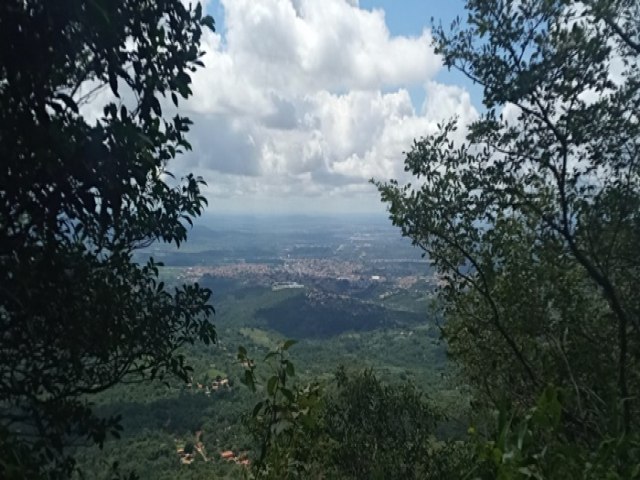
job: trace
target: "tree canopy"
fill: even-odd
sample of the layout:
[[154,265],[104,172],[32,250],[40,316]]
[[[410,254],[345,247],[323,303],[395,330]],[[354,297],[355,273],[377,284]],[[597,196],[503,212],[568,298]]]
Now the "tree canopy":
[[63,451],[70,440],[86,438],[101,443],[110,430],[117,431],[117,418],[99,419],[92,414],[89,396],[122,381],[134,381],[171,374],[186,377],[187,367],[177,349],[185,343],[216,341],[208,290],[192,284],[168,292],[158,278],[158,265],[151,260],[143,265],[133,262],[133,251],[154,241],[182,243],[192,218],[200,214],[206,201],[200,190],[204,180],[190,175],[175,181],[167,168],[168,162],[191,147],[185,137],[191,121],[177,113],[163,113],[190,95],[190,73],[202,64],[199,43],[204,28],[213,28],[213,19],[203,14],[200,4],[189,6],[178,0],[25,0],[7,0],[0,7],[0,283],[0,476],[7,478],[40,474],[67,475],[74,463]]
[[[436,28],[435,44],[447,67],[458,69],[484,89],[484,108],[478,120],[465,127],[453,119],[444,123],[437,134],[417,140],[406,155],[405,169],[416,178],[412,185],[393,181],[376,183],[395,223],[428,255],[446,284],[440,293],[445,316],[443,332],[465,378],[475,387],[477,404],[495,408],[506,400],[523,416],[550,383],[561,390],[562,413],[560,427],[564,441],[585,446],[597,444],[609,436],[619,439],[638,432],[639,394],[640,303],[636,292],[640,238],[640,63],[639,3],[631,0],[526,0],[517,2],[468,0],[468,21],[455,21],[451,29]],[[466,128],[466,140],[457,142],[455,132]]]
[[264,363],[274,372],[264,382],[257,374],[257,365],[241,346],[237,358],[246,366],[244,382],[255,393],[263,384],[265,396],[255,406],[251,415],[247,417],[246,424],[259,447],[260,454],[253,464],[253,475],[257,478],[273,479],[288,478],[339,478],[344,479],[437,478],[443,469],[432,457],[432,437],[441,416],[413,384],[389,385],[381,382],[371,369],[354,374],[343,367],[339,367],[331,384],[322,386],[315,382],[300,386],[295,380],[295,368],[286,351],[296,342],[290,340],[265,355]]

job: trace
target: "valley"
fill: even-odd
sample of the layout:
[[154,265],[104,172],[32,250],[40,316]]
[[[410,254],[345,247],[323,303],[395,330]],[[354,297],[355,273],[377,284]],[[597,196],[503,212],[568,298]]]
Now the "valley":
[[452,385],[444,347],[439,338],[438,320],[432,294],[440,281],[427,260],[382,218],[243,218],[197,226],[190,233],[190,240],[181,250],[157,245],[139,254],[139,262],[149,256],[165,264],[159,276],[169,286],[195,282],[211,289],[218,340],[212,347],[199,344],[183,349],[187,361],[194,369],[189,384],[173,380],[146,385],[119,385],[94,399],[102,416],[122,413],[123,440],[107,442],[100,455],[97,449],[81,449],[79,458],[87,471],[108,471],[109,459],[120,459],[120,471],[135,471],[142,478],[198,478],[202,474],[214,474],[216,478],[242,478],[251,457],[251,442],[243,422],[256,399],[240,381],[245,369],[237,362],[237,348],[242,345],[259,364],[265,353],[288,338],[298,342],[290,351],[298,382],[317,380],[329,388],[339,365],[354,371],[372,368],[380,378],[389,383],[412,382],[442,406],[454,408],[461,395]]

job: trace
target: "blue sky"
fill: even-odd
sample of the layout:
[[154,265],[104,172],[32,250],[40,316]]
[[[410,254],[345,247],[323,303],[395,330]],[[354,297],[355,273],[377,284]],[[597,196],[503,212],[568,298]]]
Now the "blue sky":
[[[371,10],[375,8],[384,10],[389,30],[396,35],[419,35],[425,27],[430,26],[432,18],[446,26],[457,16],[464,17],[464,1],[460,0],[373,0],[360,0],[359,6],[364,9]],[[218,30],[224,30],[224,10],[219,0],[212,0],[208,6],[208,12],[215,17]]]
[[[437,26],[441,24],[447,28],[456,17],[465,18],[465,1],[461,0],[359,0],[359,6],[366,10],[380,9],[384,10],[387,26],[392,34],[399,35],[419,36],[425,28],[430,28],[433,20]],[[436,79],[444,83],[462,85],[470,92],[475,103],[479,106],[481,102],[482,90],[459,72],[442,69],[437,75]],[[212,0],[208,6],[208,12],[215,18],[217,30],[222,33],[225,29],[224,14],[224,9],[219,0]],[[412,87],[409,90],[415,107],[423,103],[425,96],[424,89]]]
[[376,190],[368,182],[369,178],[407,180],[403,166],[404,153],[416,138],[435,133],[438,123],[455,116],[464,127],[474,120],[481,108],[481,91],[458,72],[446,70],[432,48],[429,33],[432,17],[447,27],[456,15],[465,16],[462,0],[208,0],[207,9],[216,21],[217,33],[204,36],[205,68],[194,75],[194,97],[183,107],[195,122],[190,138],[195,150],[183,159],[176,173],[192,171],[202,175],[209,184],[206,194],[213,209],[230,212],[257,213],[282,213],[383,212]]
[[[449,27],[454,19],[459,16],[463,21],[466,17],[464,6],[466,1],[457,0],[360,0],[360,6],[369,10],[376,8],[384,10],[388,28],[394,35],[419,35],[424,28],[431,28],[433,18],[435,25],[441,24],[445,27]],[[436,75],[436,80],[450,84],[462,85],[471,93],[475,103],[480,104],[482,93],[480,88],[459,72],[443,69]],[[424,91],[418,88],[412,88],[410,91],[415,104],[420,105],[424,100]]]

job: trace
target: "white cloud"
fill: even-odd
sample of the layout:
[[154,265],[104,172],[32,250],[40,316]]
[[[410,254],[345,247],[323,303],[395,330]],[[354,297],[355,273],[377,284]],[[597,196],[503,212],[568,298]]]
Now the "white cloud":
[[[317,207],[342,203],[348,208],[363,208],[364,202],[377,203],[374,190],[366,181],[372,177],[384,179],[403,175],[402,152],[410,148],[413,139],[433,132],[437,122],[455,115],[465,124],[476,117],[467,92],[460,88],[438,84],[432,80],[442,64],[430,45],[430,33],[426,30],[418,37],[392,36],[386,26],[383,10],[361,10],[355,0],[223,0],[226,30],[223,34],[209,33],[204,36],[205,67],[194,75],[194,95],[182,108],[195,122],[190,138],[195,150],[175,165],[174,170],[195,171],[209,181],[207,192],[214,206],[258,208]],[[408,90],[416,88],[426,89],[426,99],[422,109],[414,108]]]
[[382,85],[400,85],[409,82],[418,82],[435,73],[440,66],[440,61],[432,52],[430,45],[431,38],[427,30],[419,38],[391,37],[386,25],[383,10],[365,11],[344,0],[260,0],[223,0],[226,16],[228,53],[235,59],[243,74],[265,87],[280,89],[288,88],[297,93],[305,93],[311,88],[378,88]]

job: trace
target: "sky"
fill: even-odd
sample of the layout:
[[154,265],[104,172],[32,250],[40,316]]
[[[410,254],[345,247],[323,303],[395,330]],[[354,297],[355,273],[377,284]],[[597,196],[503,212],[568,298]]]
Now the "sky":
[[481,92],[459,73],[446,71],[431,45],[431,17],[447,26],[456,15],[465,16],[461,0],[209,0],[204,6],[216,21],[216,33],[205,33],[203,44],[205,67],[193,75],[193,96],[180,107],[195,122],[189,137],[194,149],[169,165],[173,174],[192,172],[205,178],[208,184],[204,192],[209,201],[209,213],[309,213],[377,213],[386,210],[369,178],[408,180],[403,168],[404,152],[410,149],[414,139],[434,133],[437,124],[456,115],[464,125],[476,119],[481,107]]

